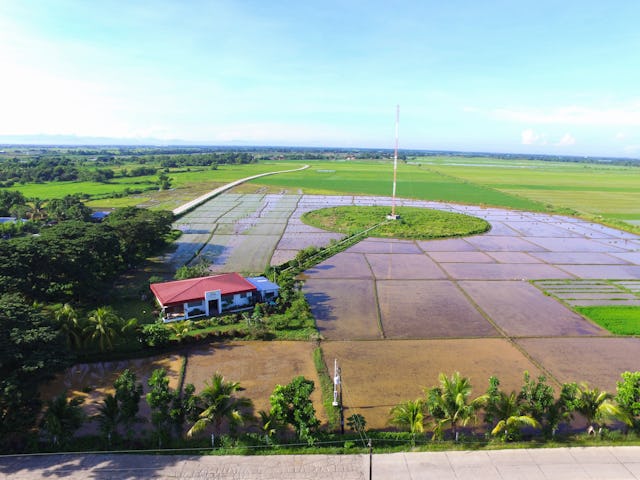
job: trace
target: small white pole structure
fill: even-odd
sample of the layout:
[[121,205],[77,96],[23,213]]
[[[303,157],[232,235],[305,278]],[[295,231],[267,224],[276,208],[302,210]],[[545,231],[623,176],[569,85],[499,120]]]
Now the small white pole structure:
[[393,178],[392,201],[392,209],[391,214],[387,215],[387,220],[397,220],[400,216],[396,214],[396,190],[397,170],[398,148],[399,117],[399,105],[397,105],[396,112],[395,137],[394,161]]
[[333,397],[333,401],[332,405],[335,407],[339,406],[338,397],[338,387],[340,383],[340,378],[338,368],[337,359],[334,359],[334,382]]

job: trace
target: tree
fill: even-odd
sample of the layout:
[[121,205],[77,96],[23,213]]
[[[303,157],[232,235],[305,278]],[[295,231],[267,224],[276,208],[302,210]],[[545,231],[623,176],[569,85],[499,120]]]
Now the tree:
[[495,436],[502,435],[502,439],[505,441],[518,439],[522,428],[528,426],[535,428],[540,428],[540,424],[536,419],[529,415],[523,413],[522,406],[517,393],[513,390],[510,394],[500,391],[496,398],[492,399],[492,404],[487,407],[498,421],[494,428],[491,430],[491,434]]
[[196,394],[194,385],[189,383],[184,386],[182,394],[177,392],[170,414],[172,419],[175,433],[178,437],[182,435],[185,421],[193,424],[198,420],[200,411],[198,404],[200,400]]
[[608,392],[599,390],[597,387],[589,388],[588,384],[583,382],[578,386],[576,400],[576,410],[584,416],[587,422],[587,431],[592,432],[597,431],[602,423],[609,419],[613,419],[621,421],[630,426],[631,420],[622,408],[612,402],[613,396]]
[[93,211],[83,203],[79,196],[75,195],[67,195],[61,199],[51,199],[46,206],[47,214],[49,218],[59,221],[70,220],[89,221]]
[[120,318],[113,311],[110,307],[99,307],[91,312],[87,320],[87,324],[83,332],[87,336],[88,340],[97,342],[100,351],[113,350],[113,342],[118,335],[121,322]]
[[85,418],[84,412],[80,406],[85,399],[79,397],[67,398],[67,391],[63,393],[47,401],[46,408],[41,421],[41,431],[46,435],[53,446],[65,446],[84,422]]
[[559,397],[554,402],[546,412],[546,421],[543,427],[543,431],[546,436],[554,437],[559,427],[563,423],[569,423],[573,418],[573,414],[576,410],[577,402],[577,383],[566,383],[562,385]]
[[54,318],[60,330],[66,338],[68,345],[74,348],[80,348],[82,345],[84,327],[81,323],[75,310],[72,305],[67,303],[56,306],[53,311]]
[[215,373],[209,382],[205,382],[205,387],[198,395],[202,404],[198,419],[188,431],[186,436],[190,437],[204,431],[208,426],[213,425],[215,433],[219,434],[222,422],[226,420],[228,421],[232,430],[238,425],[243,424],[250,416],[245,412],[252,407],[252,403],[250,399],[242,397],[235,397],[236,392],[243,390],[238,382],[226,381],[220,373]]
[[267,412],[263,410],[258,411],[259,417],[259,426],[264,439],[265,444],[270,445],[274,442],[272,439],[277,432],[280,427],[278,420],[275,415],[270,412]]
[[158,188],[160,191],[165,190],[169,190],[171,187],[171,179],[166,173],[162,172],[158,175],[157,185],[158,183]]
[[415,443],[416,434],[424,432],[424,417],[425,405],[423,400],[417,399],[418,400],[404,402],[393,407],[390,412],[391,416],[390,422],[391,424],[407,430],[412,434],[412,445],[416,444]]
[[315,415],[315,409],[310,397],[315,388],[314,382],[302,376],[296,376],[288,385],[276,385],[270,397],[271,413],[282,425],[291,425],[299,438],[305,440],[311,445],[314,441],[314,434],[319,425],[319,421]]
[[51,320],[22,296],[15,294],[0,294],[0,444],[6,451],[11,448],[18,448],[36,423],[41,406],[38,395],[38,387],[40,383],[68,363],[68,359],[62,335],[56,330]]
[[355,413],[357,414],[353,414],[347,418],[347,426],[352,430],[356,432],[364,432],[366,425],[366,420],[363,415]]
[[171,332],[162,322],[157,322],[152,324],[147,324],[143,326],[140,335],[140,340],[144,342],[147,346],[154,347],[161,347],[168,344],[170,342]]
[[146,395],[146,400],[151,410],[151,422],[155,429],[155,434],[160,448],[171,440],[173,424],[173,420],[171,412],[176,399],[177,393],[169,388],[169,379],[164,368],[153,370],[153,372],[148,381],[149,391]]
[[173,214],[169,211],[156,211],[133,207],[125,207],[114,211],[103,221],[104,225],[112,229],[118,237],[120,242],[120,247],[125,265],[134,264],[153,254],[166,245],[166,239],[172,228]]
[[547,411],[554,402],[553,388],[546,383],[546,376],[540,375],[536,382],[532,379],[528,371],[524,371],[524,382],[519,394],[519,400],[521,403],[523,412],[527,413],[539,422],[542,422]]
[[637,420],[640,415],[640,372],[631,372],[627,371],[621,374],[622,380],[617,382],[617,393],[615,399],[616,403],[626,412],[631,420],[632,418],[637,427]]
[[469,398],[472,390],[469,378],[460,376],[460,372],[456,372],[449,377],[442,373],[439,376],[439,386],[425,390],[427,410],[436,422],[434,433],[434,438],[442,438],[442,429],[449,424],[456,442],[458,439],[458,425],[465,426],[471,421],[475,419],[477,411],[484,400],[483,396],[469,402]]
[[142,385],[138,383],[136,375],[128,369],[125,369],[114,383],[115,393],[115,398],[118,405],[120,422],[124,425],[127,439],[131,441],[133,434],[133,428],[134,424],[140,421],[138,416],[140,399],[143,391]]
[[103,402],[98,407],[98,413],[92,418],[98,422],[100,432],[106,437],[108,447],[111,447],[114,435],[117,435],[117,430],[121,420],[118,402],[112,394],[107,394],[104,398]]

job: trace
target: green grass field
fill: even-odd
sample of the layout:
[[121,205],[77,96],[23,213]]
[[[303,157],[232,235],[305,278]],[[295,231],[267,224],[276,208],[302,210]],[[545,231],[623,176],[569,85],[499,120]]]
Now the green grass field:
[[367,236],[386,238],[426,239],[473,235],[485,232],[491,227],[485,220],[466,215],[422,208],[406,207],[399,207],[396,212],[401,216],[398,220],[386,221],[386,216],[390,211],[389,207],[344,206],[321,209],[305,213],[301,218],[306,223],[327,230],[348,234],[354,234],[379,224],[382,224],[369,232]]
[[597,306],[593,307],[575,307],[578,312],[612,333],[618,335],[640,335],[640,307],[628,306]]

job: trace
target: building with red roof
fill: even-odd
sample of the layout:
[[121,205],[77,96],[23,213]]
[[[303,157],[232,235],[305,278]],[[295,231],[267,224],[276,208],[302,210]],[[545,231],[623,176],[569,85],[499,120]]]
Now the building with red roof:
[[218,275],[151,284],[150,287],[163,312],[163,318],[165,322],[187,319],[196,317],[220,315],[224,312],[235,311],[250,308],[257,303],[271,300],[278,296],[279,287],[263,277],[254,277],[247,279],[236,273],[228,273]]

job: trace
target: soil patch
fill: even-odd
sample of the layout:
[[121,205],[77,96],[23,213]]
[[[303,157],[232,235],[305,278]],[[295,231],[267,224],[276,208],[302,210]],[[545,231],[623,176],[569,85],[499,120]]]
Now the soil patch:
[[398,253],[390,255],[386,254],[366,254],[366,258],[369,263],[374,274],[377,279],[447,279],[446,275],[438,266],[435,262],[425,255],[403,254]]
[[305,276],[316,278],[334,278],[338,279],[349,278],[374,278],[368,262],[363,254],[352,253],[348,250],[332,257],[304,272]]
[[256,414],[259,410],[270,410],[269,398],[276,384],[288,384],[295,376],[302,375],[314,381],[316,388],[312,396],[318,417],[325,421],[317,375],[313,362],[313,344],[309,342],[284,342],[238,341],[240,342],[218,343],[205,347],[195,348],[189,352],[185,383],[193,383],[197,394],[216,372],[220,372],[227,380],[239,382],[244,389],[240,394],[253,400]]
[[382,335],[378,326],[378,315],[374,282],[366,279],[322,279],[314,277],[305,283],[304,292],[313,314],[316,319],[316,325],[319,331],[325,338],[333,340],[380,339]]
[[551,297],[547,296],[535,287],[527,282],[473,282],[465,281],[458,283],[489,317],[510,336],[606,335],[605,331],[584,319]]
[[620,380],[620,374],[625,371],[638,371],[637,359],[640,354],[640,338],[629,338],[611,337],[589,338],[580,338],[517,339],[517,341],[535,360],[539,362],[560,382],[586,381],[593,387],[598,387],[610,392],[615,392],[616,382]]
[[535,377],[541,372],[508,341],[503,339],[458,339],[454,340],[419,340],[346,342],[325,342],[322,347],[326,361],[332,369],[334,358],[337,358],[341,369],[346,417],[357,412],[366,418],[368,428],[388,428],[389,410],[396,404],[421,397],[424,389],[437,384],[439,372],[450,374],[456,371],[470,378],[473,386],[473,396],[481,395],[487,389],[489,376],[495,375],[500,379],[501,385],[507,391],[521,387],[523,373],[526,369]]
[[447,338],[500,336],[497,331],[476,309],[452,281],[378,281],[377,286],[383,329],[386,338]]

